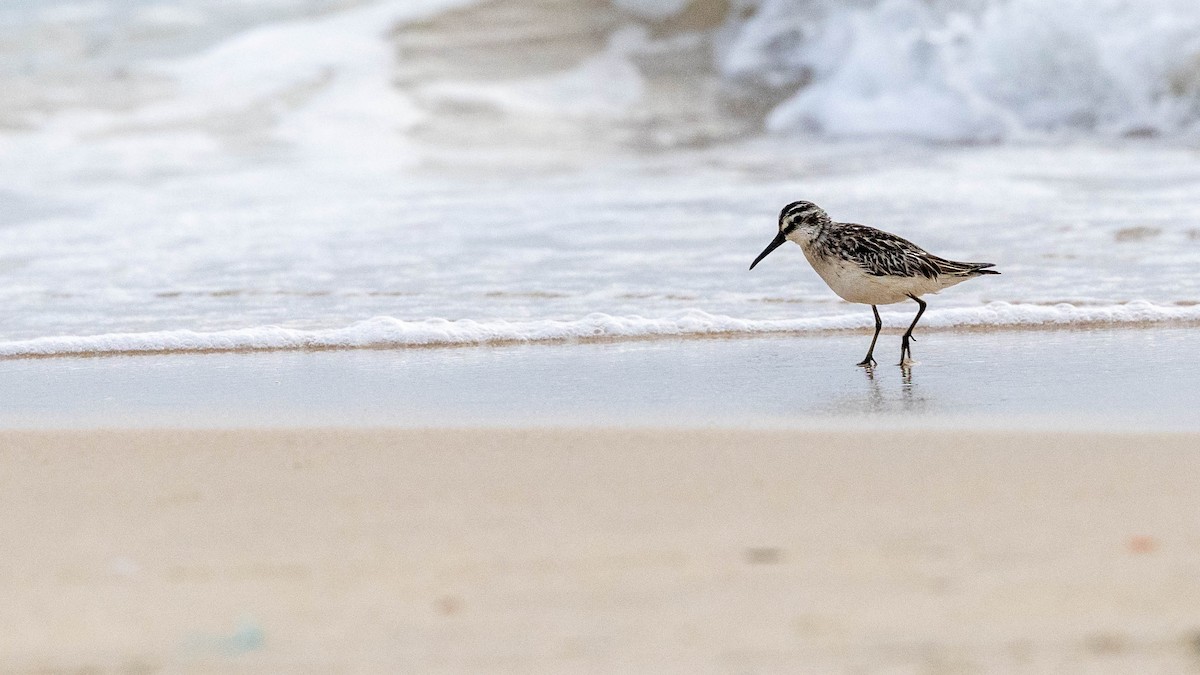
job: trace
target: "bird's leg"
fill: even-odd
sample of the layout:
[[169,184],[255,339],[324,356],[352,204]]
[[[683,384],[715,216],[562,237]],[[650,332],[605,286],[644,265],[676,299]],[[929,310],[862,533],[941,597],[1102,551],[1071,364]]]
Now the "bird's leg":
[[882,322],[876,306],[872,304],[872,309],[875,320],[875,331],[867,354],[863,360],[857,366],[869,368],[876,364],[876,362],[873,357],[873,350],[875,346],[882,327]]
[[907,296],[919,304],[919,309],[912,323],[902,337],[901,366],[912,364],[911,355],[910,340],[915,340],[912,335],[912,332],[927,307],[927,303],[914,295]]

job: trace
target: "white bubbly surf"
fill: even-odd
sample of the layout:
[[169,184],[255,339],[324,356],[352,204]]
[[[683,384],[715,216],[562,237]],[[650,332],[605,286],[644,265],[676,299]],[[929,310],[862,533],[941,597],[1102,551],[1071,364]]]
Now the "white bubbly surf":
[[[380,316],[338,329],[306,330],[269,326],[211,332],[181,330],[87,336],[48,337],[0,343],[0,359],[56,356],[350,349],[393,349],[439,346],[446,347],[522,343],[640,339],[660,337],[745,336],[768,334],[816,334],[868,328],[872,321],[862,312],[786,320],[752,320],[712,314],[692,309],[665,317],[617,316],[595,313],[576,320],[488,321],[431,319],[413,322]],[[1034,305],[997,302],[980,307],[928,311],[921,323],[920,329],[1025,328],[1111,326],[1200,322],[1200,306],[1167,306],[1138,301],[1118,306]],[[887,326],[896,327],[910,322],[912,313],[886,312],[881,314]]]

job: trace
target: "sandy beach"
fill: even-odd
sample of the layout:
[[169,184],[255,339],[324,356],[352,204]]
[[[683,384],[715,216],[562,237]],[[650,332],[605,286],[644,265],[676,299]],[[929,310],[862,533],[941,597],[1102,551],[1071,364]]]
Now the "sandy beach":
[[8,544],[0,565],[0,673],[264,672],[1097,673],[1185,672],[1200,661],[1199,435],[1189,434],[923,431],[601,430],[326,430],[278,431],[7,431],[0,434],[0,538]]

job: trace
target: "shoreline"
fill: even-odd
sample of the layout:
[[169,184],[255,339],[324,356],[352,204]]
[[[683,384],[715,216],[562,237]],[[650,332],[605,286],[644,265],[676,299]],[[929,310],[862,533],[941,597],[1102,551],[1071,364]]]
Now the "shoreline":
[[900,431],[886,437],[862,432],[538,430],[463,431],[208,431],[0,432],[0,537],[15,542],[0,565],[0,672],[52,671],[221,673],[318,672],[845,672],[1184,672],[1195,663],[1200,627],[1200,586],[1195,582],[1200,434]]
[[950,332],[919,334],[913,368],[897,367],[899,340],[884,333],[875,352],[880,364],[872,370],[855,367],[868,343],[867,334],[760,336],[753,340],[685,339],[565,344],[530,344],[474,349],[363,350],[152,355],[129,355],[120,357],[0,360],[0,428],[268,428],[333,427],[368,428],[559,427],[736,428],[890,427],[1085,428],[1200,430],[1195,414],[1200,366],[1193,358],[1196,330],[1176,327],[1149,330]]

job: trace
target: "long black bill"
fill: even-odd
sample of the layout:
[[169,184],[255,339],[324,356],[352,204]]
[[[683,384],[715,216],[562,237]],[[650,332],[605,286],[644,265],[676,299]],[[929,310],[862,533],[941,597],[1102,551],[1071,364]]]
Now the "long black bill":
[[753,270],[756,265],[769,254],[788,240],[781,230],[775,238],[752,263],[749,269]]

